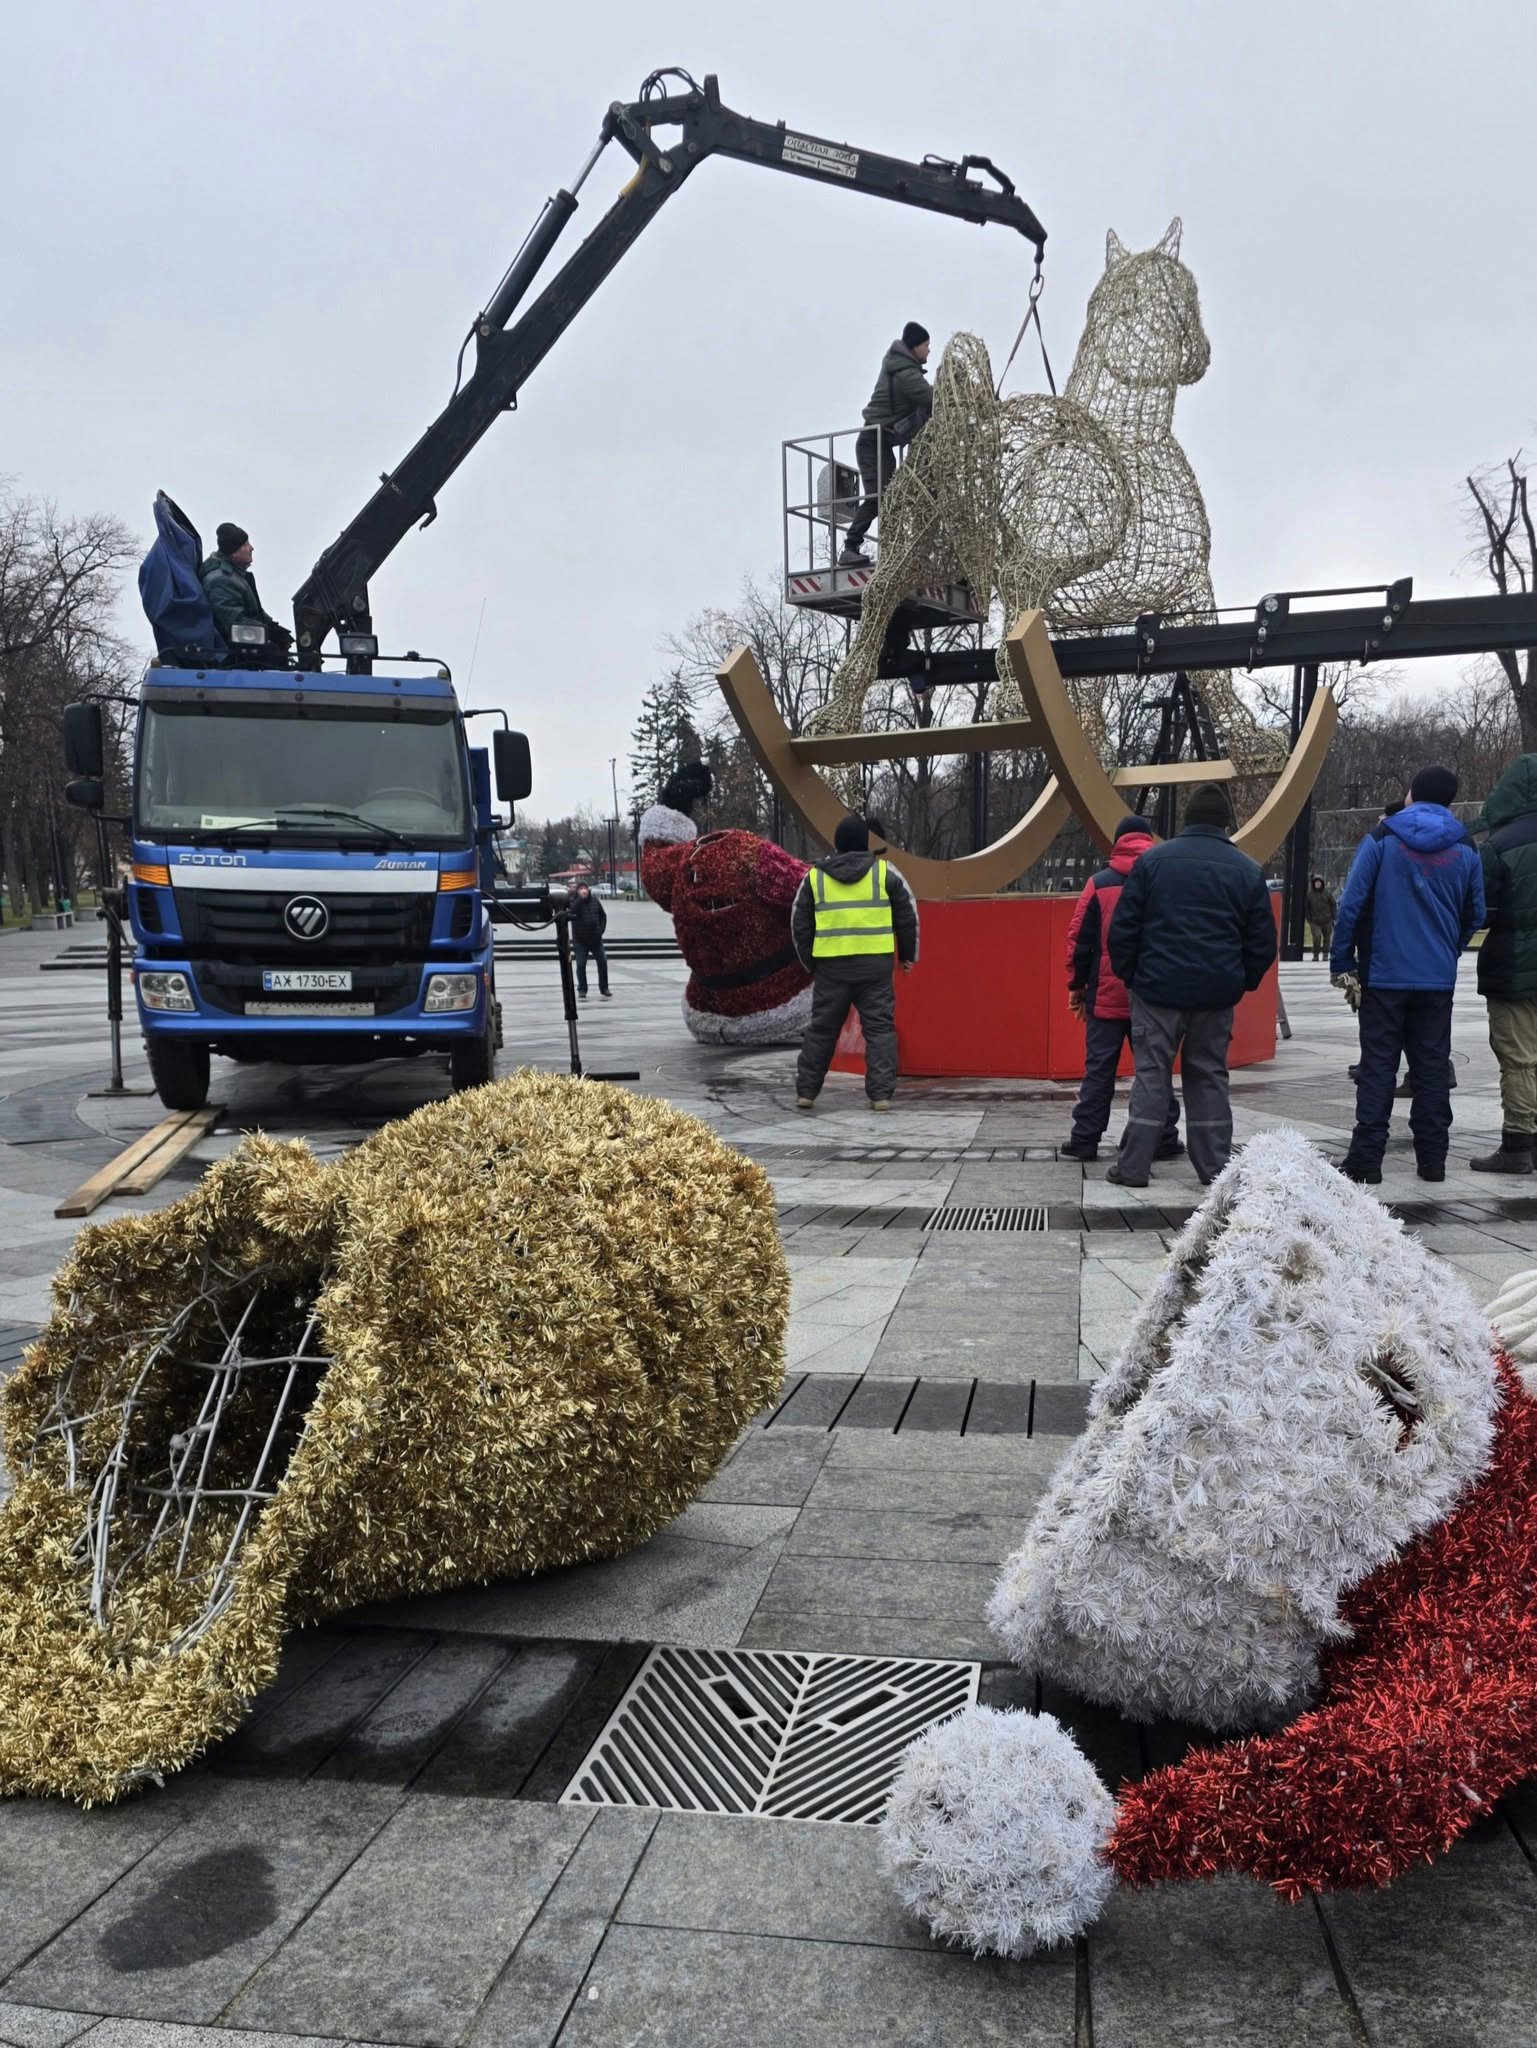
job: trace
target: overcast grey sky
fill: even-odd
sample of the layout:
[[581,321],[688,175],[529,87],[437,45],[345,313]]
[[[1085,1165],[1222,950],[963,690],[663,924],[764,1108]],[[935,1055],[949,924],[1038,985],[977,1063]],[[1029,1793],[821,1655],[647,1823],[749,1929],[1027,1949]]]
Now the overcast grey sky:
[[[1529,0],[1293,0],[1291,5],[971,0],[780,0],[773,7],[595,0],[539,8],[465,0],[265,0],[257,6],[11,0],[5,11],[5,259],[0,265],[0,473],[71,510],[115,511],[147,535],[155,488],[169,489],[209,534],[226,517],[251,529],[265,602],[278,617],[313,560],[447,399],[459,342],[547,194],[576,175],[607,105],[664,62],[717,73],[728,105],[895,155],[987,153],[1011,174],[1050,230],[1045,320],[1059,375],[1066,372],[1110,225],[1140,249],[1180,213],[1214,351],[1207,380],[1181,395],[1176,423],[1211,510],[1218,600],[1413,573],[1421,595],[1468,587],[1458,479],[1533,434],[1537,274],[1527,198],[1537,33]],[[443,494],[437,525],[405,540],[372,588],[383,643],[442,653],[464,683],[484,599],[473,700],[504,704],[535,745],[537,815],[608,802],[608,756],[620,756],[664,634],[778,560],[778,442],[856,419],[883,348],[905,319],[981,332],[1000,363],[1023,310],[1029,248],[1018,239],[719,160],[705,164],[639,241]],[[590,228],[629,167],[613,148],[587,186],[568,244]],[[131,591],[123,624],[148,637]]]

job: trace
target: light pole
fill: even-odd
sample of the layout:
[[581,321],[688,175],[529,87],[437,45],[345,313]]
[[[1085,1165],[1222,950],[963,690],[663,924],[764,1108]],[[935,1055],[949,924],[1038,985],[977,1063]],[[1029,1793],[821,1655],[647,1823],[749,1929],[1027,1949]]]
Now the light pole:
[[617,794],[616,757],[610,757],[612,801],[613,805],[608,838],[609,842],[610,888],[611,898],[617,897],[617,849],[620,826],[620,817]]

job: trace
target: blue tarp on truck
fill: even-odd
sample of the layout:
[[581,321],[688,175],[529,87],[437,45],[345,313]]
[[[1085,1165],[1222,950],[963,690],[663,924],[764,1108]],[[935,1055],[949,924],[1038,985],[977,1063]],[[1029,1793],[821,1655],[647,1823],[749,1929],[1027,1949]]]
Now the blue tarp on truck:
[[211,659],[222,658],[226,650],[200,579],[202,548],[199,534],[176,504],[162,490],[153,504],[157,536],[140,565],[138,584],[142,604],[161,654],[205,650]]

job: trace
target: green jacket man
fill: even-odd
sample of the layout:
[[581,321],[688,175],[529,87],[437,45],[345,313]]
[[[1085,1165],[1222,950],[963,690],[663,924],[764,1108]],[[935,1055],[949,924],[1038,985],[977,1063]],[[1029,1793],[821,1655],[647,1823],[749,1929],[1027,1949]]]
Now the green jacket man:
[[863,411],[863,426],[856,438],[855,453],[864,493],[849,528],[837,561],[839,567],[860,567],[870,562],[862,544],[878,514],[880,496],[894,475],[897,449],[907,445],[930,419],[934,398],[924,367],[930,352],[930,335],[920,323],[910,320],[885,354],[871,397]]
[[917,323],[909,323],[902,337],[892,343],[884,357],[876,383],[862,416],[864,426],[881,426],[899,443],[910,439],[932,414],[933,394],[924,366],[929,352],[929,337]]
[[242,618],[264,621],[271,641],[282,648],[290,644],[291,634],[264,611],[250,567],[254,551],[246,530],[231,522],[221,522],[216,529],[217,550],[201,565],[200,576],[220,634],[230,644],[232,626]]

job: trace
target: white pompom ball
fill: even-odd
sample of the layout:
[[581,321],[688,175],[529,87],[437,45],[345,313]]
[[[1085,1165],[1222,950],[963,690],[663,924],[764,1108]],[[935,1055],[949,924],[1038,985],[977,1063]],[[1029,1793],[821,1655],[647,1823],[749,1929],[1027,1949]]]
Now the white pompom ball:
[[1002,1712],[981,1706],[966,1709],[917,1740],[906,1753],[880,1828],[883,1863],[905,1905],[939,1937],[977,1952],[1019,1957],[1074,1937],[1095,1920],[1115,1880],[1103,1853],[1116,1818],[1114,1800],[1073,1740],[1052,1716]]

